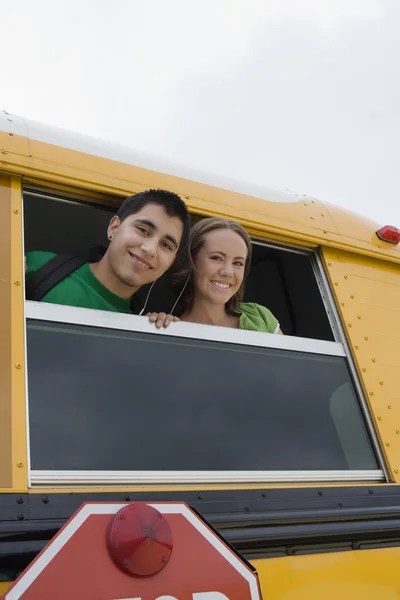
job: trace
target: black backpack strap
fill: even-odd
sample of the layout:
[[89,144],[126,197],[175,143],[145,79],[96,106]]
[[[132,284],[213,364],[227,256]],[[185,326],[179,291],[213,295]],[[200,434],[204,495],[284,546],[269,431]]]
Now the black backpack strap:
[[85,263],[86,261],[83,257],[73,256],[65,254],[60,254],[51,259],[45,264],[32,274],[26,282],[25,291],[26,289],[26,300],[39,301],[52,289],[59,283]]
[[87,262],[97,262],[105,252],[105,248],[101,247],[97,247],[90,250],[84,255],[79,256],[67,254],[60,254],[51,259],[31,275],[27,281],[25,287],[27,300],[35,301],[39,301],[52,289],[72,273],[78,269]]

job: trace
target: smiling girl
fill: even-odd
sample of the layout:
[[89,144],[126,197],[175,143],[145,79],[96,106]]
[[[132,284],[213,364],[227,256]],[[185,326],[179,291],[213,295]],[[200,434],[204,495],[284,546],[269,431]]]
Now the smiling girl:
[[[179,320],[190,322],[271,333],[282,333],[278,321],[268,309],[255,303],[243,303],[245,281],[250,269],[252,248],[251,241],[246,231],[237,223],[217,218],[206,218],[197,223],[191,230],[189,244],[189,262],[179,275],[179,281],[186,285],[182,300],[184,308]],[[167,326],[173,318],[162,313],[149,316],[151,321],[157,321],[156,326]]]

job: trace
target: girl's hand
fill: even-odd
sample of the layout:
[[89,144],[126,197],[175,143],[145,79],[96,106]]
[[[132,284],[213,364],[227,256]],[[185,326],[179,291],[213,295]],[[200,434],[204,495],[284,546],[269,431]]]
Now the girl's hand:
[[155,324],[156,328],[160,328],[162,327],[167,328],[173,322],[179,321],[178,317],[162,312],[158,313],[154,312],[146,314],[149,318],[149,322]]

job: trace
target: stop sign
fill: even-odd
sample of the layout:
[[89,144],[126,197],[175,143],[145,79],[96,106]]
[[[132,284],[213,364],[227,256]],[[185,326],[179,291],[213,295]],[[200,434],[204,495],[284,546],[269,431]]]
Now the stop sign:
[[203,600],[261,600],[257,576],[223,541],[213,530],[184,503],[158,503],[154,504],[134,503],[86,503],[80,508],[20,576],[3,596],[3,600],[55,600]]

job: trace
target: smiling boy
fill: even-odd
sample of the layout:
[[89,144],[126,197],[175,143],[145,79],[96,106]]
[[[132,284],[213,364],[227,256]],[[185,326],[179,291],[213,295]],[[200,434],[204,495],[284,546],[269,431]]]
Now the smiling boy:
[[[131,300],[135,293],[144,285],[154,282],[169,269],[176,260],[180,261],[185,254],[190,226],[190,217],[186,206],[179,196],[171,192],[163,190],[147,190],[126,199],[108,225],[107,235],[109,240],[109,245],[103,257],[96,263],[85,263],[67,276],[46,293],[40,300],[44,302],[126,313],[131,312]],[[28,282],[32,274],[37,271],[56,256],[54,253],[34,251],[26,254],[26,278]]]

